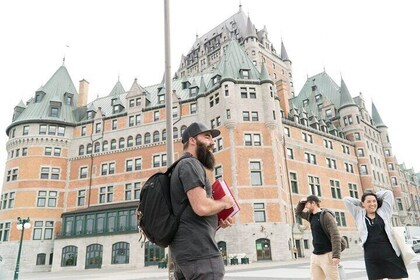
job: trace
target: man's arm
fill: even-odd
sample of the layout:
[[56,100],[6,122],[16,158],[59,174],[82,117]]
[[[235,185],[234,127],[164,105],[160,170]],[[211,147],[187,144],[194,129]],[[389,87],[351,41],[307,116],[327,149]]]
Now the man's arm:
[[331,213],[328,212],[324,214],[324,222],[327,233],[328,235],[329,233],[332,247],[332,258],[340,259],[341,249],[341,239],[340,234],[338,230],[336,219],[334,217]]
[[351,215],[355,218],[356,218],[358,212],[362,210],[362,202],[358,199],[351,197],[344,197],[344,203],[346,207],[349,211]]
[[214,215],[225,209],[231,208],[234,204],[233,199],[229,196],[225,196],[218,200],[214,200],[210,198],[207,198],[205,189],[201,186],[197,186],[187,191],[188,199],[193,210],[197,215],[202,216],[209,216]]
[[310,213],[306,211],[306,212],[303,211],[305,207],[306,201],[306,200],[304,197],[298,204],[295,210],[296,217],[297,216],[299,216],[304,219],[308,221],[309,221],[309,219]]

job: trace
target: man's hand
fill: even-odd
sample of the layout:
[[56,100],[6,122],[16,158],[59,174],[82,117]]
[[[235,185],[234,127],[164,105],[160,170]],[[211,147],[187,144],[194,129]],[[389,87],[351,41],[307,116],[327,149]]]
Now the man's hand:
[[220,219],[219,222],[219,226],[223,228],[224,228],[228,227],[232,225],[233,221],[232,217],[229,217],[224,220]]
[[338,265],[340,263],[340,259],[338,258],[332,258],[332,261],[333,265]]
[[225,205],[224,209],[228,209],[234,206],[234,201],[232,197],[230,196],[224,195],[226,196],[224,196],[219,200],[225,203]]

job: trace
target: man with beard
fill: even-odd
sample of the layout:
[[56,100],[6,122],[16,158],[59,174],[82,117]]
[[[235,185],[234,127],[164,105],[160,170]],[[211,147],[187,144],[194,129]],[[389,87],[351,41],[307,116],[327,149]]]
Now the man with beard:
[[188,201],[189,205],[181,215],[178,231],[169,247],[175,264],[175,271],[174,275],[176,279],[223,279],[224,273],[224,263],[215,240],[215,236],[218,225],[224,228],[230,226],[232,222],[231,218],[218,221],[217,213],[233,206],[232,198],[226,196],[217,201],[212,199],[212,188],[204,168],[213,171],[215,163],[213,152],[213,137],[220,136],[220,130],[208,129],[203,123],[193,122],[182,134],[182,140],[184,153],[188,153],[189,157],[181,160],[174,169],[171,176],[171,196],[174,213],[176,216],[184,202]]
[[[310,261],[311,279],[318,280],[324,279],[335,280],[339,280],[339,275],[338,266],[340,262],[341,245],[340,236],[335,217],[328,212],[321,216],[322,209],[320,207],[320,199],[315,195],[310,195],[306,198],[301,199],[296,209],[296,215],[306,220],[310,223],[313,240],[313,250]],[[325,233],[321,223],[321,217],[322,217],[325,228]]]

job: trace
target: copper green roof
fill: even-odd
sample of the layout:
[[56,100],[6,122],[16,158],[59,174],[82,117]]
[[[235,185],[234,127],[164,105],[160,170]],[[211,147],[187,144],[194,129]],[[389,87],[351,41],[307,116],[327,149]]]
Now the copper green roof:
[[380,128],[381,127],[387,127],[383,122],[374,103],[372,101],[372,118],[374,123],[376,127]]
[[116,96],[126,92],[123,87],[120,81],[118,80],[114,87],[113,88],[109,95],[112,96]]
[[342,109],[349,106],[356,106],[356,105],[352,98],[346,85],[343,79],[341,78],[340,98],[340,105],[339,109]]

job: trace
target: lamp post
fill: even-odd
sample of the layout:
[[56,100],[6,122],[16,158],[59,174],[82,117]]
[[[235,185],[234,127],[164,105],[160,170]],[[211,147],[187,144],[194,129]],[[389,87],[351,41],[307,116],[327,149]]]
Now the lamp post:
[[22,245],[23,241],[24,229],[29,229],[31,226],[29,222],[30,221],[29,216],[27,219],[23,219],[20,217],[18,217],[17,220],[18,220],[17,229],[20,230],[21,230],[21,234],[19,248],[17,258],[16,266],[14,276],[14,280],[18,280],[19,274],[19,266],[21,253]]

